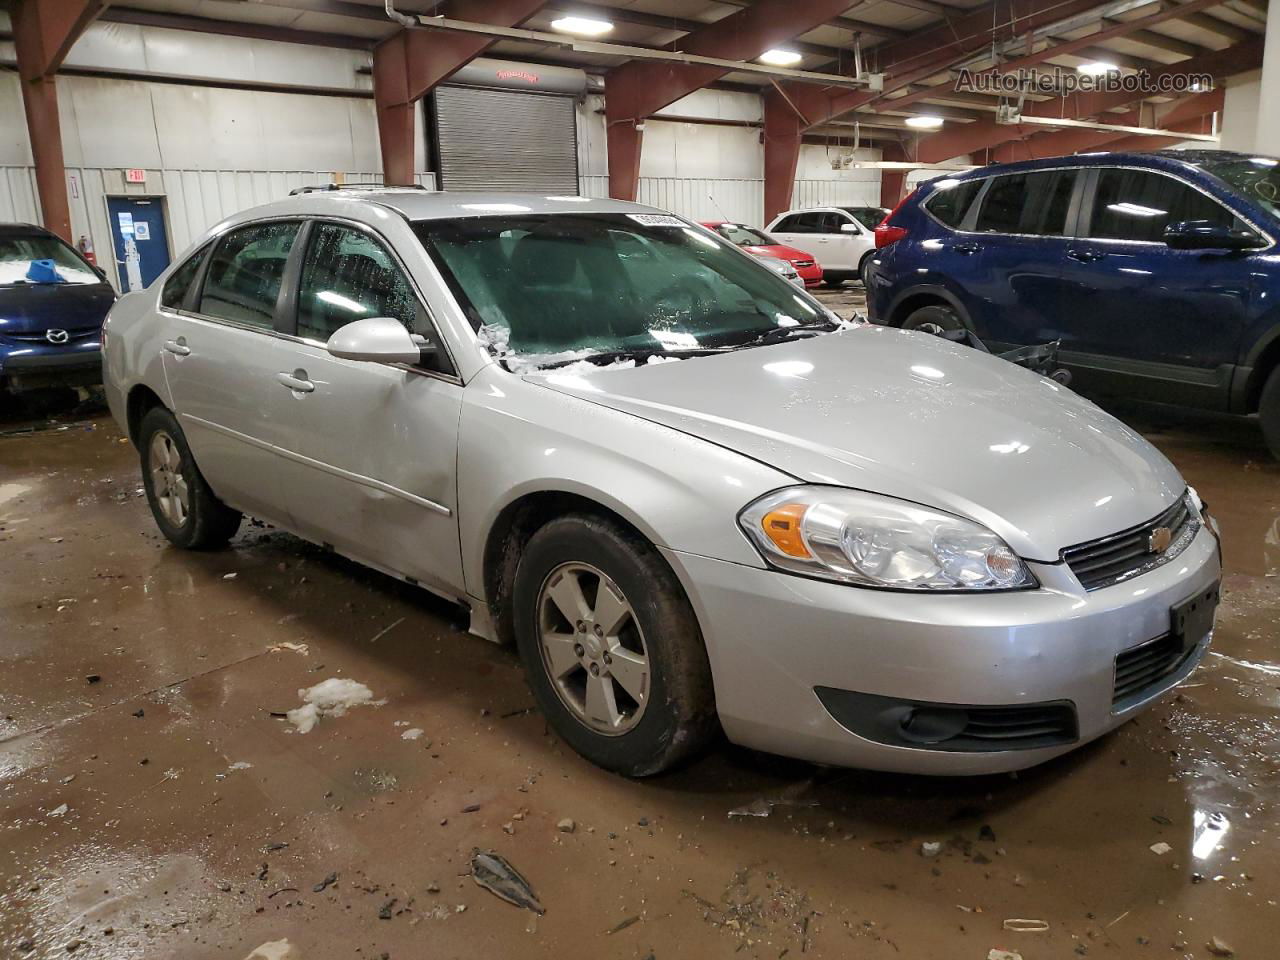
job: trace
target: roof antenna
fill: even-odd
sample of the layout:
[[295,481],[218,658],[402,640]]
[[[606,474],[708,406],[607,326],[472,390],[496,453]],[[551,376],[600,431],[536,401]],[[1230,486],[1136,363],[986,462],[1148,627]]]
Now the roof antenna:
[[728,218],[724,211],[711,193],[709,192],[707,196],[725,222],[734,222],[729,218]]

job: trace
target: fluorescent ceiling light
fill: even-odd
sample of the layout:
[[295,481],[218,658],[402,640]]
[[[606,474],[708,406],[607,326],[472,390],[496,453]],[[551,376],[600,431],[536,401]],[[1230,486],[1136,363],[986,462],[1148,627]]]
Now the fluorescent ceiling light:
[[1080,73],[1092,76],[1096,76],[1114,72],[1118,72],[1120,68],[1116,64],[1104,61],[1092,61],[1078,64],[1076,68]]
[[913,116],[905,118],[905,124],[910,127],[920,129],[936,129],[941,127],[944,122],[943,118],[936,116],[922,115],[920,116]]
[[603,35],[612,31],[614,25],[608,21],[585,17],[573,16],[567,16],[551,21],[551,27],[556,30],[562,32],[594,37]]
[[759,57],[760,62],[770,65],[785,67],[794,65],[802,61],[802,54],[793,51],[780,49],[770,49]]

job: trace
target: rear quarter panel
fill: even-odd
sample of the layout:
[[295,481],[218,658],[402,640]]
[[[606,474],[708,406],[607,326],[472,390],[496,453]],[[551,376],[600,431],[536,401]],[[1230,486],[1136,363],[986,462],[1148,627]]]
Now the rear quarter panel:
[[154,284],[150,289],[127,294],[117,301],[109,313],[103,328],[106,335],[103,363],[104,386],[111,412],[123,432],[128,436],[127,399],[132,390],[140,385],[144,385],[158,395],[167,407],[173,408],[172,398],[165,375],[162,358],[162,345],[166,332],[164,315],[155,309],[158,285]]

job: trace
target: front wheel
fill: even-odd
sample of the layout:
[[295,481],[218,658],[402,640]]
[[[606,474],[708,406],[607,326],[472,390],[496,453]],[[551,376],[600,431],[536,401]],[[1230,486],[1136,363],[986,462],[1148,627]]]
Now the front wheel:
[[540,708],[558,734],[588,760],[611,771],[636,777],[658,773],[697,753],[708,743],[717,728],[709,663],[696,617],[676,577],[656,550],[635,533],[607,519],[577,513],[554,520],[533,534],[517,569],[512,599],[516,639],[530,686]]
[[239,528],[243,516],[217,499],[198,470],[181,428],[172,414],[162,407],[155,407],[143,417],[139,430],[139,443],[144,487],[154,518],[161,531],[172,544],[185,549],[211,549],[224,546]]
[[834,289],[840,287],[844,284],[846,277],[829,273],[824,273],[822,281],[825,287]]
[[1264,439],[1273,458],[1280,459],[1280,366],[1271,372],[1266,381],[1261,394],[1258,413]]

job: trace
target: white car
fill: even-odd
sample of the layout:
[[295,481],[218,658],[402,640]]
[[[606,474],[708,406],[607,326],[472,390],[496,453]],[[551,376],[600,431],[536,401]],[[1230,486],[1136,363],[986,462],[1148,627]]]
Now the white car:
[[242,213],[211,229],[150,288],[124,296],[110,313],[102,339],[110,410],[140,452],[144,486],[158,527],[176,547],[225,546],[247,513],[470,608],[473,632],[518,646],[535,699],[561,738],[602,767],[632,775],[654,774],[707,744],[719,727],[734,743],[819,762],[923,773],[971,774],[1020,769],[1065,752],[1126,722],[1190,674],[1209,646],[1220,575],[1218,541],[1195,493],[1157,449],[1086,400],[1025,368],[926,334],[844,321],[724,238],[660,210],[611,200],[513,194],[454,194],[407,190],[314,192]]
[[824,283],[836,287],[848,279],[865,280],[865,268],[876,248],[873,229],[889,211],[877,206],[832,206],[788,211],[780,214],[765,230],[783,242],[812,252],[822,265]]

